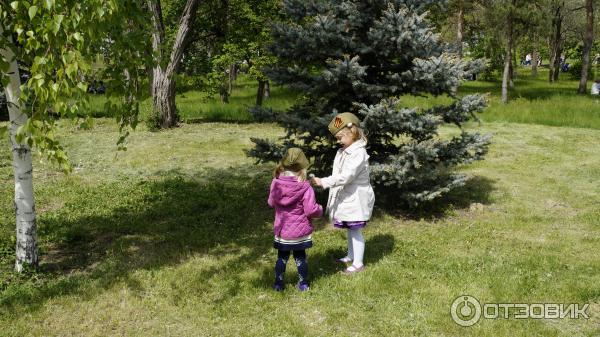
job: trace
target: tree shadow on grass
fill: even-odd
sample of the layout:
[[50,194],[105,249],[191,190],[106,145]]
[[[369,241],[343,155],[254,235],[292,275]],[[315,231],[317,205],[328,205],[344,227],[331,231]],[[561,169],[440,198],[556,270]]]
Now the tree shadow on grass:
[[393,196],[379,196],[379,203],[376,202],[376,214],[384,213],[399,217],[405,217],[411,219],[438,220],[443,219],[456,210],[463,210],[468,209],[476,205],[488,205],[492,203],[491,194],[495,189],[493,180],[482,176],[475,176],[468,179],[464,186],[458,187],[445,194],[438,198],[428,202],[425,202],[414,208],[410,209],[404,205],[398,204],[397,199]]
[[[347,255],[347,240],[340,240],[338,248],[330,249],[310,256],[310,261],[315,267],[312,272],[312,279],[315,280],[343,271],[346,266],[334,260]],[[366,237],[365,248],[364,263],[366,266],[374,264],[393,251],[395,244],[395,239],[393,235],[389,234],[377,234],[372,237]],[[343,234],[346,234],[345,229]]]
[[[266,268],[263,257],[273,255],[272,242],[273,211],[267,207],[266,202],[270,180],[270,172],[239,168],[226,170],[207,170],[192,177],[176,172],[164,172],[156,178],[135,179],[103,183],[96,186],[80,185],[71,187],[70,193],[83,195],[75,204],[68,203],[56,211],[44,213],[39,217],[39,237],[43,238],[40,268],[30,279],[3,285],[0,301],[0,312],[7,310],[13,314],[40,310],[49,299],[62,296],[76,296],[81,300],[88,300],[119,283],[125,283],[131,290],[143,292],[143,286],[133,274],[139,270],[156,270],[181,264],[196,255],[219,261],[216,265],[203,267],[201,272],[190,276],[194,294],[210,293],[215,304],[237,295],[242,272],[258,271],[260,276],[252,284],[258,288],[270,286],[273,277],[271,264]],[[423,207],[420,214],[437,217],[451,207],[466,207],[474,202],[489,203],[489,193],[492,189],[492,180],[476,176],[464,187],[449,194],[428,207]],[[336,273],[343,268],[332,261],[345,253],[345,240],[341,240],[337,249],[308,251],[313,281]],[[394,249],[394,236],[379,234],[367,239],[366,264],[374,264]],[[211,293],[212,279],[227,275],[227,282],[219,282],[220,291]],[[173,292],[173,300],[177,301],[177,292]],[[323,227],[321,222],[316,230]]]
[[[41,266],[34,276],[37,280],[34,285],[15,285],[0,296],[0,309],[32,311],[40,309],[49,298],[74,294],[86,300],[121,281],[135,289],[142,287],[131,275],[137,270],[155,270],[167,266],[179,264],[195,254],[205,254],[219,258],[225,250],[235,253],[236,249],[243,249],[244,253],[218,268],[210,269],[203,273],[204,279],[228,269],[234,270],[238,267],[249,268],[256,259],[251,257],[263,256],[270,248],[267,244],[272,241],[271,226],[274,212],[266,205],[270,178],[269,172],[251,175],[239,170],[208,171],[195,177],[186,177],[175,172],[167,173],[155,180],[138,180],[121,183],[117,182],[99,186],[96,198],[56,213],[39,216],[39,236],[53,239],[42,246]],[[85,190],[88,186],[74,188]]]
[[[336,274],[340,274],[346,266],[335,261],[335,259],[347,255],[346,240],[340,240],[340,244],[338,248],[330,248],[324,251],[319,251],[316,249],[309,249],[307,253],[309,268],[309,278],[312,283],[322,278],[328,277]],[[367,239],[365,245],[365,256],[364,261],[365,265],[369,265],[374,264],[393,251],[395,243],[394,235],[389,234],[379,234]],[[272,264],[267,267],[263,267],[259,277],[253,283],[254,287],[266,289],[270,288],[274,281],[274,265],[277,254],[272,254]],[[286,270],[286,284],[289,287],[297,282],[296,278],[289,276],[296,271],[293,256],[290,256]]]

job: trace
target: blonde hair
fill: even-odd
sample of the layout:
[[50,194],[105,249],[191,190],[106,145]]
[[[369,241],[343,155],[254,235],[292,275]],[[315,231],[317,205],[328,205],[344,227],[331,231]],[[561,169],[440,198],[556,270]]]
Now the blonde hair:
[[352,136],[353,141],[362,140],[367,144],[368,140],[366,136],[366,134],[363,129],[355,125],[351,125],[353,126],[343,128],[340,132],[345,132],[343,133],[351,134]]
[[307,171],[306,169],[302,169],[299,171],[285,170],[287,169],[283,166],[282,162],[279,162],[275,169],[273,173],[273,177],[275,178],[279,177],[281,173],[285,171],[292,172],[297,178],[298,182],[303,182],[307,180]]

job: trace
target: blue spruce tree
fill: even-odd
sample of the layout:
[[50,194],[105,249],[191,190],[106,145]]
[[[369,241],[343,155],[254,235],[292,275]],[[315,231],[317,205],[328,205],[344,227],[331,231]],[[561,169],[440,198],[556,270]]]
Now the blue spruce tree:
[[[252,139],[256,146],[248,153],[262,162],[279,160],[287,147],[298,146],[313,160],[312,172],[329,175],[336,149],[335,140],[328,132],[327,125],[336,113],[349,111],[355,113],[363,121],[362,125],[368,133],[372,183],[384,195],[393,195],[394,200],[402,201],[411,206],[433,199],[465,183],[466,177],[451,170],[458,165],[482,159],[489,146],[489,136],[462,131],[461,125],[470,120],[485,107],[486,101],[483,95],[470,95],[460,98],[455,95],[462,79],[483,69],[483,61],[462,61],[451,53],[448,46],[441,42],[426,18],[426,9],[436,1],[385,0],[284,0],[284,9],[290,21],[274,25],[271,51],[279,60],[276,66],[268,70],[267,74],[276,82],[300,89],[304,94],[301,100],[278,118],[277,122],[288,131],[279,144],[265,139]],[[446,95],[453,99],[453,104],[426,109],[401,107],[402,95]],[[442,139],[437,132],[438,127],[445,123],[453,124],[460,128],[461,134],[450,139]]]

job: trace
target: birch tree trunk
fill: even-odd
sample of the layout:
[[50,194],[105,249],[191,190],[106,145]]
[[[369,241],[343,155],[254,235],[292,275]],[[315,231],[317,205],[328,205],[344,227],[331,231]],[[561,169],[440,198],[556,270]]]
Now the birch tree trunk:
[[154,51],[158,57],[157,63],[153,70],[152,83],[153,108],[155,112],[161,116],[160,128],[168,128],[176,126],[179,118],[177,114],[175,100],[175,91],[176,85],[174,77],[182,58],[185,45],[188,40],[189,33],[192,25],[195,20],[200,0],[188,0],[185,6],[179,22],[179,26],[168,62],[164,58],[165,56],[162,51],[165,41],[165,31],[160,0],[148,0],[148,6],[152,13],[152,22],[153,26],[152,39],[152,45]]
[[[15,197],[14,202],[16,218],[16,255],[15,268],[17,272],[21,272],[26,265],[37,267],[38,262],[36,218],[32,176],[32,162],[31,151],[27,143],[21,144],[17,142],[16,137],[18,128],[26,123],[28,116],[22,112],[19,100],[20,94],[20,80],[18,66],[13,51],[9,49],[0,49],[0,53],[5,59],[10,61],[8,76],[10,81],[5,88],[10,125],[9,132],[13,158],[13,169],[15,180]],[[0,24],[0,35],[4,32]],[[9,36],[9,44],[12,42]]]
[[462,0],[458,0],[458,8],[457,29],[457,38],[458,52],[458,56],[461,60],[463,56],[462,42],[463,44],[463,35],[464,13],[464,5]]
[[501,99],[502,103],[508,103],[508,91],[509,81],[512,81],[511,75],[512,61],[513,37],[513,15],[512,10],[508,13],[507,22],[507,33],[506,31],[507,39],[507,45],[505,57],[504,62],[504,67],[502,80],[502,84]]
[[594,20],[593,4],[593,0],[586,0],[586,29],[583,44],[582,67],[581,74],[581,78],[579,83],[578,94],[585,94],[587,90],[587,85],[588,73],[590,66],[590,52],[593,44],[594,36],[593,32]]

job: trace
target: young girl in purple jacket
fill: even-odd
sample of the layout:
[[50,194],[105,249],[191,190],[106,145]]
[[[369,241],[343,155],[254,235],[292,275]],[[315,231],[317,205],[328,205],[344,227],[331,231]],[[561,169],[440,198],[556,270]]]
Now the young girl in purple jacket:
[[311,235],[314,230],[310,219],[322,217],[322,206],[316,203],[315,194],[310,184],[306,179],[306,169],[309,163],[301,149],[297,148],[290,148],[276,167],[270,189],[268,200],[269,206],[275,209],[274,235],[274,248],[278,250],[278,256],[275,266],[275,281],[273,287],[276,291],[282,291],[284,287],[284,274],[289,256],[292,251],[298,269],[299,279],[297,287],[300,291],[309,290],[308,269],[306,249],[312,247],[312,240]]

